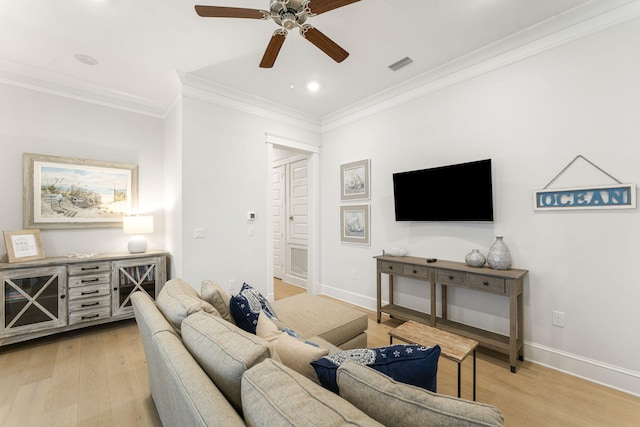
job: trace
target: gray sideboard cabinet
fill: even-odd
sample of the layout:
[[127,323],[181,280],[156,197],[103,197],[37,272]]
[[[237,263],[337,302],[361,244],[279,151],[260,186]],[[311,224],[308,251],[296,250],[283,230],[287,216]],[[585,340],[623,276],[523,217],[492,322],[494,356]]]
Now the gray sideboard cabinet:
[[167,279],[167,263],[168,253],[160,251],[151,251],[141,254],[101,254],[85,258],[57,257],[17,263],[0,263],[0,282],[2,289],[0,296],[0,346],[76,329],[134,317],[130,299],[132,292],[143,291],[155,298]]

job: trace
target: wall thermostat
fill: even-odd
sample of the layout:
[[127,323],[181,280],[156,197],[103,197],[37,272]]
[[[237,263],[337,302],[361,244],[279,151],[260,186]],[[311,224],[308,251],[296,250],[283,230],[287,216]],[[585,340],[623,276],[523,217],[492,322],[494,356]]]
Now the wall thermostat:
[[247,219],[250,220],[255,220],[256,218],[256,213],[252,211],[248,211],[250,212],[247,212]]

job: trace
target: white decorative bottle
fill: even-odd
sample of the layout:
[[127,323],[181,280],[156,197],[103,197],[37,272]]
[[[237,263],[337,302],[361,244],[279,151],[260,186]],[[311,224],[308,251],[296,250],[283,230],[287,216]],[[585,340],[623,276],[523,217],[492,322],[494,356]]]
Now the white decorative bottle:
[[487,262],[490,268],[501,270],[507,270],[511,268],[512,264],[512,260],[510,252],[503,240],[503,236],[496,236],[496,240],[490,249],[487,255]]

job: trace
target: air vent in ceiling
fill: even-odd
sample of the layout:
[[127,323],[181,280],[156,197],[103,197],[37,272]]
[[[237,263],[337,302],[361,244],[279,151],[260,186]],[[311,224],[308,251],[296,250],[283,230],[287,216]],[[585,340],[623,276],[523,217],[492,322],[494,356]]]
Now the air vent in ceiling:
[[405,57],[388,66],[391,70],[396,71],[404,67],[409,65],[414,62],[411,58],[407,57]]

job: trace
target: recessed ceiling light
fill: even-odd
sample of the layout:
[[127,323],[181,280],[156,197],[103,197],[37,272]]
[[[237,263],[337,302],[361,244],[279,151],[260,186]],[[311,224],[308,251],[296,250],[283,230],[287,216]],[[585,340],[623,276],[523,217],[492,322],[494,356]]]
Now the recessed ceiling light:
[[74,57],[78,61],[90,66],[97,65],[98,61],[94,58],[88,55],[84,54],[75,54]]
[[320,89],[320,85],[318,82],[314,81],[307,83],[307,89],[312,92],[316,92]]

